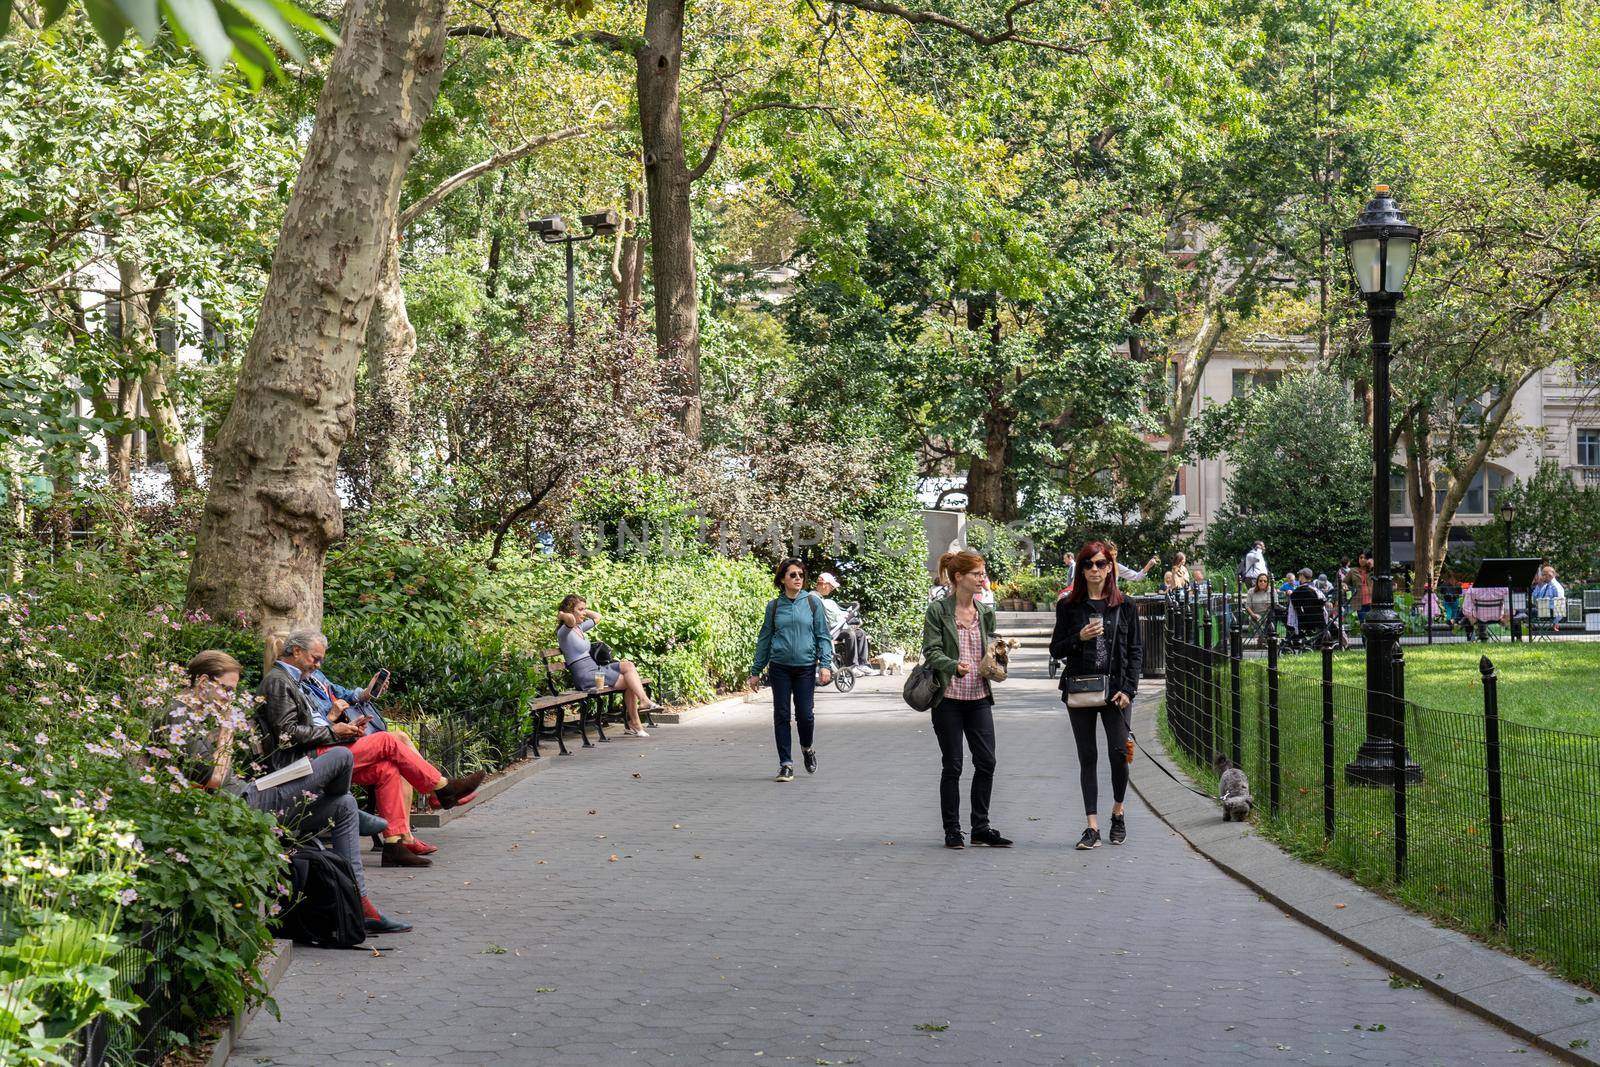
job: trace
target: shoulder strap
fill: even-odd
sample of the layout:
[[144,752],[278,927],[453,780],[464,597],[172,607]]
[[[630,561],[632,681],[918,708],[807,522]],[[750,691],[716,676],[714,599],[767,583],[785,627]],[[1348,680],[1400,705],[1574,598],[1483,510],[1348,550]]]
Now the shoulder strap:
[[770,631],[775,628],[775,612],[778,598],[774,597],[767,606],[766,619],[766,628]]

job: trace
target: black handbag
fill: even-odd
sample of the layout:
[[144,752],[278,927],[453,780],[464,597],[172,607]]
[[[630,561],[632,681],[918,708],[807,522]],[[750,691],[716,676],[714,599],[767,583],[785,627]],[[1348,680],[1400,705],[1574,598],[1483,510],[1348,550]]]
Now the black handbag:
[[591,643],[590,653],[591,657],[597,666],[605,666],[611,663],[614,657],[612,651],[608,645],[600,641]]
[[931,711],[933,707],[938,701],[940,694],[937,675],[924,663],[919,663],[909,673],[903,686],[903,699],[914,710],[925,712]]

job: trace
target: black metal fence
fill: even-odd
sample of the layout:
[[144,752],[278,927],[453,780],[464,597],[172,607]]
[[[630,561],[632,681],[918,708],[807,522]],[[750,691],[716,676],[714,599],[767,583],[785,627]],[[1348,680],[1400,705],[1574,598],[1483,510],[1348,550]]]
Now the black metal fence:
[[103,1016],[78,1034],[75,1063],[90,1067],[156,1067],[172,1047],[173,1017],[181,1005],[172,994],[171,974],[181,926],[175,917],[144,929],[107,962],[115,972],[111,990],[118,999],[139,1001],[142,1005],[134,1019],[114,1022]]
[[[1334,681],[1337,636],[1332,631],[1309,652],[1320,659],[1320,672],[1281,669],[1284,643],[1274,629],[1262,634],[1265,656],[1245,655],[1248,623],[1226,605],[1193,593],[1173,600],[1167,612],[1167,683],[1163,732],[1172,749],[1194,778],[1214,789],[1213,757],[1224,754],[1250,777],[1258,826],[1294,853],[1335,868],[1451,925],[1548,963],[1573,980],[1600,985],[1600,738],[1500,720],[1496,671],[1487,656],[1480,659],[1481,706],[1443,710],[1406,698],[1404,649],[1390,662],[1396,696],[1390,708],[1369,707],[1368,689]],[[1345,774],[1363,742],[1373,735],[1394,737],[1397,754],[1390,784],[1362,785]],[[1403,772],[1408,757],[1420,767],[1420,780]]]

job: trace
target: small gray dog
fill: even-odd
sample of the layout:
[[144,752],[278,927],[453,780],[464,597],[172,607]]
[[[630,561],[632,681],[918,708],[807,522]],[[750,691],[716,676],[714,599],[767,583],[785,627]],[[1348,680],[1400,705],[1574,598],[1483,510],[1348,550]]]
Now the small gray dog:
[[1219,797],[1222,803],[1225,822],[1233,820],[1242,822],[1247,820],[1253,805],[1248,779],[1244,772],[1220,753],[1214,757],[1213,766],[1219,776]]

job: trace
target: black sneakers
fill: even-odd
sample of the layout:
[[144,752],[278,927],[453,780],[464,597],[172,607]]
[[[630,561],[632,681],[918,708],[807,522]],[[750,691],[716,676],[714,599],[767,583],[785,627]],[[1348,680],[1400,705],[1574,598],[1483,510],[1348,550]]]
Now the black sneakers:
[[1126,834],[1125,817],[1114,813],[1111,817],[1111,823],[1109,835],[1110,844],[1119,845],[1125,842]]
[[775,780],[778,782],[792,782],[794,779],[794,770],[792,764],[786,763],[780,765],[780,768]]
[[959,831],[947,831],[945,835],[945,847],[949,849],[965,849],[965,845],[963,834]]
[[986,827],[980,830],[973,830],[971,836],[972,844],[980,844],[995,848],[1007,848],[1013,845],[1012,841],[1002,836],[998,831],[991,827]]
[[1099,830],[1087,826],[1076,846],[1076,850],[1087,850],[1100,847],[1101,839]]
[[803,752],[803,760],[805,768],[808,774],[815,774],[817,767],[817,761],[816,754],[814,749],[805,749]]

